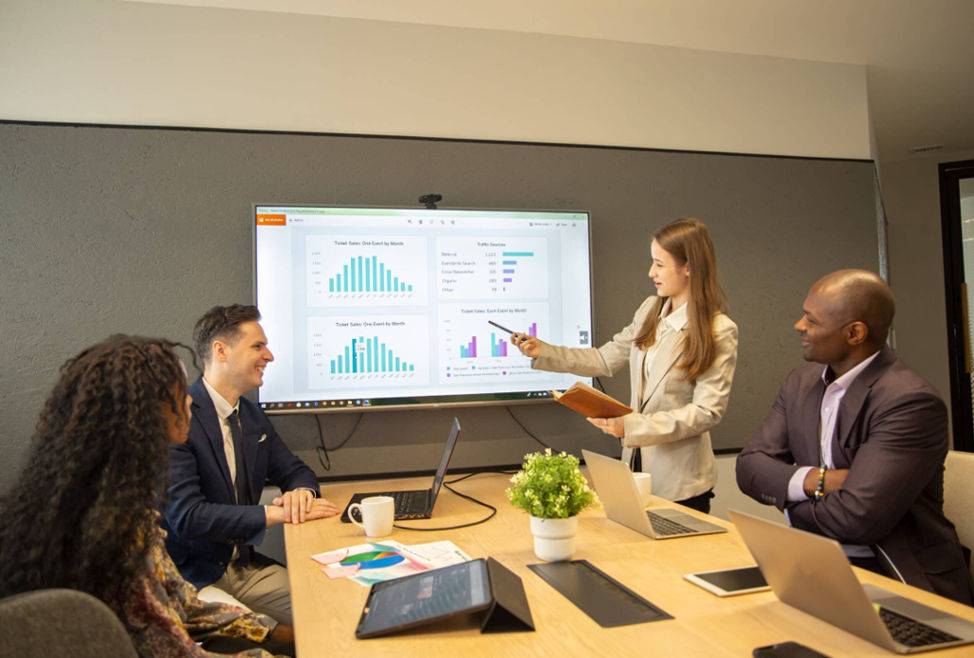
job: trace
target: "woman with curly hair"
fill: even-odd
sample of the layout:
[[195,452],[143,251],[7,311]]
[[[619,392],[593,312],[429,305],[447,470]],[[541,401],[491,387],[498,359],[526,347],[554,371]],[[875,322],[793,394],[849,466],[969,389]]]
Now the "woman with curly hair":
[[[65,363],[40,417],[25,468],[0,505],[0,597],[42,588],[71,588],[91,594],[106,603],[124,623],[140,656],[211,656],[197,643],[256,647],[294,643],[291,629],[239,607],[199,601],[194,587],[182,579],[165,550],[158,512],[168,473],[169,444],[186,441],[190,417],[185,368],[172,349],[177,345],[164,340],[118,335],[86,349]],[[240,655],[268,656],[261,647]]]

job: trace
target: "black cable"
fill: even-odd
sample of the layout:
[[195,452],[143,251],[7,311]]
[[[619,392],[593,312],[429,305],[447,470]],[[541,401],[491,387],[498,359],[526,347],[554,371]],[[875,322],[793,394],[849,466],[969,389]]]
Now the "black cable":
[[540,439],[525,426],[514,414],[510,406],[505,406],[508,412],[511,417],[529,437],[546,449],[551,449],[551,447]]
[[513,475],[519,471],[495,470],[487,470],[483,471],[472,472],[449,481],[445,481],[444,484],[454,484],[475,476],[486,473],[490,474]]
[[344,447],[356,432],[360,424],[364,417],[364,412],[360,412],[352,428],[343,440],[336,445],[331,448],[332,452],[338,450]]
[[403,530],[420,531],[435,531],[452,530],[470,527],[485,523],[496,515],[497,511],[496,507],[453,489],[450,485],[474,476],[485,473],[494,474],[511,474],[511,472],[505,471],[484,471],[476,473],[470,473],[450,481],[444,481],[443,486],[450,491],[459,497],[491,510],[489,514],[483,518],[472,522],[453,526],[439,527],[432,528],[424,527],[411,527],[394,524],[395,528]]
[[312,414],[316,422],[318,437],[318,445],[316,448],[316,454],[321,465],[325,471],[330,471],[331,467],[331,462],[323,436],[322,428],[318,414]]
[[607,392],[599,377],[594,377],[593,380],[594,382],[597,386],[603,393],[607,393]]
[[[324,440],[322,427],[319,414],[312,414],[315,419],[318,433],[318,445],[316,448],[316,453],[320,464],[325,471],[330,471],[331,467],[331,461],[328,452],[329,451]],[[345,446],[352,437],[358,428],[364,416],[364,412],[360,412],[358,417],[348,435],[339,443],[330,450],[335,451]]]

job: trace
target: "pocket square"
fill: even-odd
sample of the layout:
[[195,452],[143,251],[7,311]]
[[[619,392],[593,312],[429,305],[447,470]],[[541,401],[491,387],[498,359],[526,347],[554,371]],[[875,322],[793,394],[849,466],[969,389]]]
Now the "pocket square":
[[267,436],[267,434],[262,434],[258,441],[257,442],[258,444],[263,442],[266,440]]

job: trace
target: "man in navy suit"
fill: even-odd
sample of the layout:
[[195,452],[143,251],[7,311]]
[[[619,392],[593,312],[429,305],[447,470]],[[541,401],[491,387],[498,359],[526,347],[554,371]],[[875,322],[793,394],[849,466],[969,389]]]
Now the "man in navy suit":
[[[266,614],[283,624],[292,625],[289,586],[285,567],[254,551],[268,527],[284,523],[300,523],[337,514],[341,510],[321,497],[315,473],[287,448],[264,413],[242,395],[262,385],[264,368],[273,360],[256,306],[214,306],[195,324],[194,345],[205,366],[203,376],[188,388],[192,399],[192,419],[188,442],[171,448],[171,479],[163,527],[167,532],[166,547],[183,577],[199,588],[212,584],[258,612]],[[264,482],[280,487],[283,494],[266,507],[259,504]]]

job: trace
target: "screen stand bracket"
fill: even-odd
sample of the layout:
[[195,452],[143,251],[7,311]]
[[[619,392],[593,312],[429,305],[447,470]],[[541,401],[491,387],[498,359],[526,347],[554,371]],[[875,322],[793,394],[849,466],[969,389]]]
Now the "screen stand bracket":
[[481,627],[481,633],[523,631],[535,631],[531,613],[521,579],[514,573],[492,558],[488,558],[487,567],[492,597],[492,604],[485,613]]

